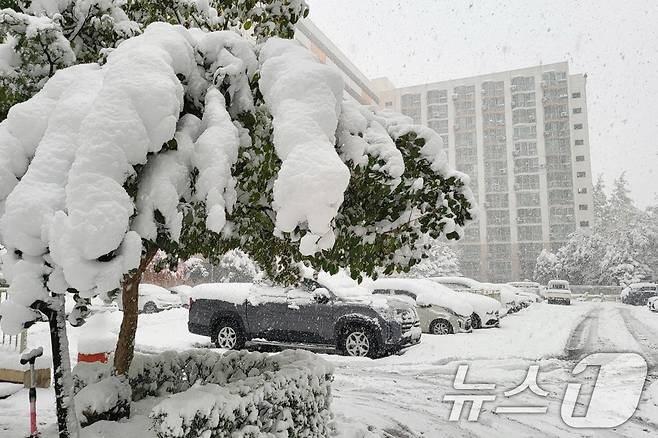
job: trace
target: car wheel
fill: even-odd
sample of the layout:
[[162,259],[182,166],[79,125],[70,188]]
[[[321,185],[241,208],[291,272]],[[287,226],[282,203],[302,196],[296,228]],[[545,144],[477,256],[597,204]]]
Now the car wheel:
[[355,357],[366,357],[375,358],[377,354],[377,347],[375,338],[370,330],[362,326],[352,326],[347,329],[341,338],[340,349],[345,355]]
[[445,335],[453,333],[453,329],[450,323],[443,319],[437,319],[432,322],[430,326],[430,333],[436,335]]
[[143,311],[145,313],[150,314],[158,312],[158,308],[156,304],[154,302],[150,301],[144,304]]
[[245,338],[243,333],[238,324],[230,320],[220,321],[215,327],[213,339],[218,348],[231,349],[238,350],[243,348],[245,343]]
[[482,324],[481,320],[477,314],[475,313],[473,313],[471,317],[471,327],[474,329],[478,329],[482,328]]

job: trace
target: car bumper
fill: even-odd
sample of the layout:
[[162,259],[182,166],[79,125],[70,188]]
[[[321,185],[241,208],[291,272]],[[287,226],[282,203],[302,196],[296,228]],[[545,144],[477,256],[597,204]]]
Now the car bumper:
[[495,316],[491,316],[486,320],[487,321],[482,323],[482,328],[487,328],[500,327],[500,318]]
[[188,322],[188,331],[191,333],[200,335],[205,336],[211,336],[211,330],[210,326],[204,324],[200,324],[191,322]]
[[454,333],[472,333],[471,318],[469,317],[463,317],[465,318],[459,317],[461,318],[457,318],[455,322],[453,322],[453,329]]
[[396,352],[402,349],[418,344],[421,339],[421,330],[419,321],[415,321],[410,327],[405,327],[404,329],[398,324],[391,324],[391,330],[392,336],[384,342],[383,348],[384,352],[389,353]]

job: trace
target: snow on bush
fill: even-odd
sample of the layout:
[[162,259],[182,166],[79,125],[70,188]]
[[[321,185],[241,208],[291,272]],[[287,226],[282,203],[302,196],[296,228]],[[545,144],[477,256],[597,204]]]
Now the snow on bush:
[[[203,435],[211,437],[256,436],[290,436],[323,437],[329,433],[332,368],[327,362],[309,352],[299,351],[285,351],[273,356],[256,353],[242,353],[247,355],[259,355],[253,363],[259,365],[249,369],[240,362],[239,373],[223,364],[219,373],[213,372],[212,379],[220,382],[195,387],[167,398],[155,407],[151,414],[158,437],[192,438]],[[234,364],[233,357],[241,353],[231,353],[228,360]]]
[[110,376],[82,388],[75,396],[75,404],[77,417],[83,427],[98,421],[103,420],[115,421],[128,416],[130,411],[130,405],[132,398],[130,386],[124,377]]
[[[231,351],[222,355],[210,350],[192,350],[178,353],[171,351],[156,355],[136,354],[128,374],[132,400],[137,401],[150,396],[170,396],[156,406],[151,414],[159,437],[196,437],[206,430],[211,431],[210,436],[231,436],[233,432],[282,433],[287,432],[288,436],[326,436],[330,414],[329,408],[331,399],[330,386],[333,370],[330,364],[313,353],[300,350],[289,350],[273,355],[255,352]],[[111,365],[80,363],[74,369],[74,382],[76,393],[76,403],[80,401],[79,411],[87,418],[96,418],[104,412],[115,412],[111,400],[124,401],[126,393],[111,374]]]

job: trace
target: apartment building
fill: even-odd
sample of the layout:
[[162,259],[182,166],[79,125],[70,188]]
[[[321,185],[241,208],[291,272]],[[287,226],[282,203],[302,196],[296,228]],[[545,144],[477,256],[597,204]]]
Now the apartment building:
[[576,229],[588,230],[592,222],[592,185],[586,99],[586,74],[570,74],[568,64],[564,62],[503,72],[396,89],[386,77],[371,81],[379,94],[380,106],[393,108],[411,117],[417,123],[427,125],[441,135],[452,166],[471,176],[473,190],[480,207],[480,217],[466,228],[465,237],[459,244],[463,275],[496,282],[531,278],[537,257],[543,248],[557,250]]
[[345,95],[359,102],[368,105],[372,104],[379,105],[379,98],[377,93],[368,79],[329,39],[329,38],[308,19],[301,19],[296,24],[295,39],[310,50],[320,61],[326,64],[335,66],[342,74],[345,84]]

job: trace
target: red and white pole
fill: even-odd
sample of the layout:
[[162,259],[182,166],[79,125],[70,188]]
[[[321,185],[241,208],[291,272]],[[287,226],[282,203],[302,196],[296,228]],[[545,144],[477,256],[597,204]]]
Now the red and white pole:
[[23,365],[30,363],[30,385],[29,392],[30,414],[30,438],[35,438],[39,436],[37,428],[36,407],[36,380],[35,363],[36,359],[42,355],[43,351],[41,347],[34,349],[29,352],[22,355],[20,362]]
[[29,397],[30,407],[30,438],[38,437],[36,414],[36,381],[35,374],[34,361],[30,361],[30,372],[31,376],[30,381]]

